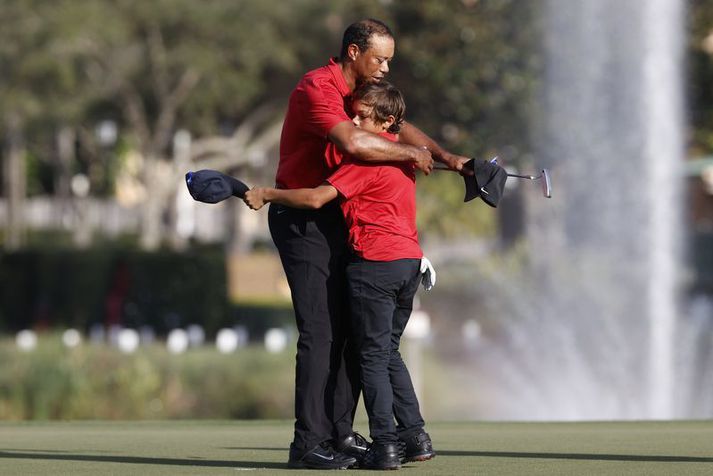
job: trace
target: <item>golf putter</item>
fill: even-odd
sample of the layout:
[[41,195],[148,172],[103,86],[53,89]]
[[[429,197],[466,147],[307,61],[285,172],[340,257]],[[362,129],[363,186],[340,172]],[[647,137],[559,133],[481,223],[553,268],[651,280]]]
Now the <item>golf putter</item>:
[[527,175],[513,174],[507,173],[508,177],[512,177],[530,180],[541,180],[541,186],[542,192],[544,197],[548,198],[552,198],[552,190],[551,179],[550,174],[548,169],[542,168],[539,175]]
[[[548,169],[543,168],[538,175],[530,175],[507,173],[508,177],[530,180],[541,180],[541,188],[543,196],[547,198],[552,198],[552,183],[550,174]],[[434,170],[446,170],[456,172],[444,164],[440,163],[434,164]],[[498,165],[497,162],[498,157],[497,156],[489,161],[492,164]]]

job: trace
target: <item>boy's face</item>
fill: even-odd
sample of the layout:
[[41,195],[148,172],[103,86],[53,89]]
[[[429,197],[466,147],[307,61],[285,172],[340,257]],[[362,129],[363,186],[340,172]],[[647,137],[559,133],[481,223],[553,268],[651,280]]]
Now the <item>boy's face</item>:
[[378,123],[373,119],[372,112],[372,107],[362,103],[359,99],[352,103],[352,108],[355,115],[353,121],[356,127],[369,132],[376,133],[380,133],[388,130],[390,124],[385,122],[383,123]]

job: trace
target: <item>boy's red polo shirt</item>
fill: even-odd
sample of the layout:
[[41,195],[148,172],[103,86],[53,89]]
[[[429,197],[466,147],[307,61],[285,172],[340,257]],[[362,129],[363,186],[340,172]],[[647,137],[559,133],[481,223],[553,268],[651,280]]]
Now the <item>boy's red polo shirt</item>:
[[[376,261],[390,261],[407,258],[421,259],[423,254],[419,244],[416,225],[415,170],[414,164],[410,162],[398,162],[375,164],[359,162],[345,162],[327,180],[343,197],[341,205],[349,231],[349,243],[358,255],[365,259]],[[383,133],[384,137],[395,140],[395,136]]]
[[339,65],[333,57],[328,64],[305,74],[291,94],[280,141],[280,158],[276,176],[276,184],[280,189],[311,188],[322,184],[341,162],[342,157],[335,147],[329,147],[328,133],[338,123],[351,120],[346,111],[351,111],[350,91]]

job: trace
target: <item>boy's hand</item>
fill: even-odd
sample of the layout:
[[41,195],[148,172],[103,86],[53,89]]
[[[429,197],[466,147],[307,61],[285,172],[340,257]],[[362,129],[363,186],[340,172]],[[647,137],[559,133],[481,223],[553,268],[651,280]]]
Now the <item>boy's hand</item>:
[[421,260],[420,264],[421,282],[423,286],[426,291],[430,291],[435,285],[436,281],[436,272],[430,261],[424,256]]
[[265,188],[254,188],[245,192],[244,203],[250,208],[254,210],[258,210],[264,206],[266,202],[264,198],[265,196]]
[[471,158],[449,153],[445,153],[442,157],[443,163],[447,165],[451,169],[460,173],[463,175],[473,175],[473,171],[469,169],[463,169],[464,164],[470,160]]

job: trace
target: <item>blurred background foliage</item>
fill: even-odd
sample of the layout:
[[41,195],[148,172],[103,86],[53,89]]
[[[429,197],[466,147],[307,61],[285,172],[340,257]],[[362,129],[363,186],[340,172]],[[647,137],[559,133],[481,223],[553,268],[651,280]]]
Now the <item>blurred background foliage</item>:
[[[100,121],[117,121],[120,138],[112,147],[138,150],[149,164],[170,158],[173,132],[185,128],[195,136],[228,135],[257,110],[283,110],[293,85],[306,70],[325,64],[329,56],[338,55],[343,29],[353,21],[369,16],[382,19],[393,28],[398,44],[390,78],[407,97],[408,118],[454,152],[480,157],[498,152],[504,162],[514,165],[527,161],[528,145],[526,119],[537,66],[535,50],[537,2],[518,2],[510,0],[340,1],[297,0],[288,2],[160,0],[50,1],[7,0],[0,8],[0,62],[3,72],[0,78],[0,127],[6,148],[21,147],[27,160],[27,193],[67,195],[69,175],[80,171],[90,177],[92,194],[112,196],[123,154],[105,152],[93,132]],[[425,233],[493,235],[495,225],[489,210],[467,209],[462,205],[460,178],[442,173],[423,181],[419,189],[420,211],[419,224]],[[77,148],[64,160],[58,147],[62,131],[76,137]],[[147,209],[162,198],[158,195],[148,196]],[[151,180],[147,171],[139,175],[144,182]],[[439,213],[448,206],[455,213]],[[277,167],[274,155],[269,167]]]
[[[363,17],[379,17],[393,28],[398,43],[390,78],[407,96],[408,118],[453,152],[480,157],[499,155],[503,164],[527,168],[532,165],[528,120],[537,113],[533,98],[540,67],[538,53],[540,1],[522,2],[511,0],[426,0],[415,2],[392,0],[296,0],[288,2],[166,0],[143,2],[136,0],[5,0],[0,7],[0,112],[0,131],[5,159],[18,147],[26,161],[27,195],[67,196],[71,173],[88,173],[91,194],[110,197],[116,193],[116,176],[128,151],[138,150],[146,161],[138,175],[151,195],[156,176],[149,173],[151,163],[165,161],[172,155],[172,133],[183,128],[195,136],[228,135],[257,111],[271,110],[279,118],[293,86],[305,71],[324,64],[329,56],[337,54],[344,27]],[[713,78],[711,23],[713,19],[713,1],[689,0],[689,69],[688,94],[691,113],[690,147],[705,154],[713,145],[713,97],[708,86]],[[419,190],[419,225],[425,235],[452,236],[469,235],[494,236],[499,225],[489,209],[462,206],[459,177],[440,173],[422,181]],[[116,120],[119,136],[107,154],[94,133],[99,122]],[[161,207],[153,203],[169,200],[157,193],[148,197],[145,221],[160,220]],[[61,134],[75,138],[76,147],[62,158]],[[6,170],[0,192],[7,194],[9,174]],[[274,153],[266,169],[274,171],[277,157]]]
[[[258,345],[249,345],[232,354],[222,354],[207,346],[194,348],[183,354],[172,354],[162,345],[141,346],[134,354],[123,354],[115,347],[93,344],[84,344],[74,348],[65,348],[58,333],[45,333],[40,338],[36,349],[31,352],[18,352],[13,339],[0,338],[0,357],[4,365],[0,369],[0,420],[69,420],[76,419],[121,420],[195,418],[228,419],[290,419],[294,410],[294,356],[292,352],[271,353]],[[452,413],[453,402],[472,405],[475,397],[463,394],[443,395],[440,390],[444,387],[462,385],[462,369],[448,367],[426,351],[423,364],[424,381],[431,382],[423,388],[420,400],[433,418],[452,419],[458,417]],[[366,414],[361,403],[357,411],[357,421],[365,424]],[[410,351],[411,342],[405,342],[403,347],[406,354]]]
[[293,407],[292,385],[294,366],[291,353],[269,353],[256,345],[239,350],[239,356],[221,354],[210,348],[196,349],[182,355],[170,354],[163,346],[149,346],[132,355],[123,354],[115,348],[102,345],[85,345],[72,349],[65,348],[57,334],[45,334],[33,353],[18,353],[12,340],[0,339],[0,358],[4,363],[0,373],[0,420],[37,419],[150,419],[173,418],[289,418]]
[[686,84],[688,88],[688,108],[690,116],[689,144],[692,156],[710,155],[713,148],[713,91],[710,86],[713,82],[713,28],[713,0],[689,0],[689,34],[687,39],[688,67],[688,80]]

